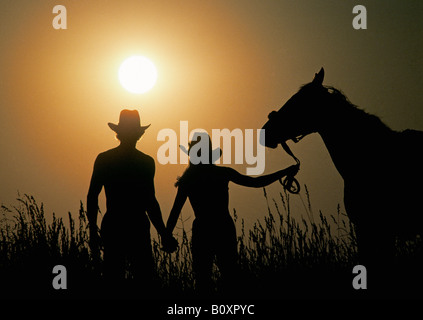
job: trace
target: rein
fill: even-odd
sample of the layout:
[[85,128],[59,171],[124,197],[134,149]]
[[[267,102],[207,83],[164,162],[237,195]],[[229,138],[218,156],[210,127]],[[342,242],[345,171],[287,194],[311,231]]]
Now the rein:
[[[300,185],[297,179],[296,180],[294,176],[286,176],[285,178],[281,179],[279,179],[279,181],[284,188],[288,191],[293,194],[298,194],[300,191]],[[286,153],[292,157],[296,162],[298,166],[300,165],[300,161],[293,153],[285,141],[284,141],[280,143]]]
[[[300,190],[300,185],[297,179],[296,180],[294,176],[287,176],[283,179],[279,179],[279,181],[283,187],[285,189],[289,192],[293,194],[298,194],[308,217],[311,222],[314,223],[313,212],[310,205],[307,207],[301,194],[300,194],[299,195]],[[286,153],[290,155],[296,162],[298,166],[300,165],[300,161],[293,153],[289,147],[286,142],[281,142],[281,145]],[[297,142],[303,138],[303,136],[300,137],[295,139],[294,142]]]

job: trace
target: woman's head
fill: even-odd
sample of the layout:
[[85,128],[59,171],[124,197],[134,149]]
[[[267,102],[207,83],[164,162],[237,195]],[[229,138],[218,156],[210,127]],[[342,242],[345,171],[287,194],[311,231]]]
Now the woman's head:
[[218,160],[221,156],[222,152],[220,148],[212,149],[212,145],[210,136],[205,132],[195,132],[190,142],[187,150],[181,146],[181,149],[189,155],[190,159],[190,163],[195,164],[212,164]]

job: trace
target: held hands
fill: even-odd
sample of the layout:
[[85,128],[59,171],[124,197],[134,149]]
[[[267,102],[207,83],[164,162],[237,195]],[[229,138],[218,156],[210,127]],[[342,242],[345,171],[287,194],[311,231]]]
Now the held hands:
[[166,231],[165,233],[161,235],[162,247],[161,249],[166,252],[168,253],[172,253],[177,250],[178,245],[178,241],[174,238],[170,232]]

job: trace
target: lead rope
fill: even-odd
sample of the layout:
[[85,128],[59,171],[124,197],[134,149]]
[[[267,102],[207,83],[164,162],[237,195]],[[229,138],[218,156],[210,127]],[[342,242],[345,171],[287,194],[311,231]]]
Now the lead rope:
[[[297,179],[296,180],[294,176],[286,176],[285,178],[281,179],[279,179],[279,181],[284,188],[288,191],[293,194],[298,194],[300,191],[300,185]],[[287,154],[288,154],[295,160],[299,167],[300,161],[292,152],[286,142],[281,142],[281,145]]]
[[[279,181],[284,188],[288,191],[293,194],[299,194],[302,204],[310,221],[314,223],[314,220],[313,213],[310,206],[309,205],[308,209],[303,198],[301,194],[300,193],[300,185],[297,179],[296,180],[294,176],[286,176],[285,178],[281,179],[279,179]],[[287,154],[288,154],[295,160],[298,165],[300,165],[300,161],[293,153],[289,147],[286,142],[281,142],[281,145]]]

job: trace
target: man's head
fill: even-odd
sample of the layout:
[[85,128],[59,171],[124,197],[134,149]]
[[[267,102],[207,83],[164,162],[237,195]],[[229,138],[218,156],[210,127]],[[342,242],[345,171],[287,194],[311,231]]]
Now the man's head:
[[116,137],[121,141],[135,141],[139,140],[146,130],[150,125],[146,126],[141,126],[140,122],[140,118],[139,114],[137,110],[129,110],[125,109],[121,111],[118,124],[108,123],[110,128],[117,133]]

